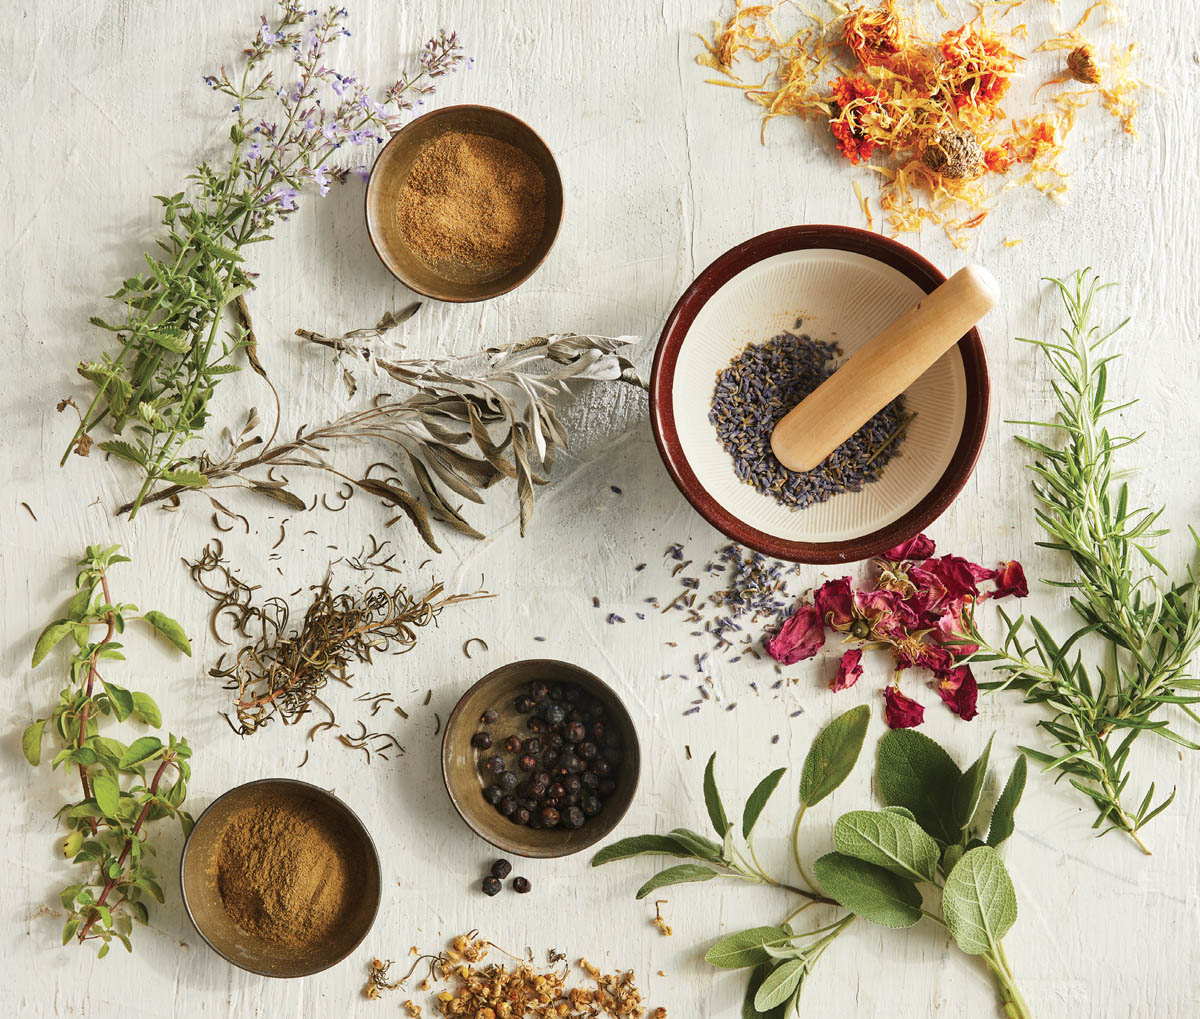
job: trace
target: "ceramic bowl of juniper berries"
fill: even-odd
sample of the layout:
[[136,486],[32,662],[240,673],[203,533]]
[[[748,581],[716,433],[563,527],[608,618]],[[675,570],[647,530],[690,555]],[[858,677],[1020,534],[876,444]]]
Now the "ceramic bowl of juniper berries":
[[951,505],[973,471],[985,438],[990,390],[984,349],[978,330],[972,329],[903,394],[814,472],[797,476],[775,461],[768,444],[772,424],[812,389],[804,380],[824,378],[880,330],[946,280],[942,272],[910,248],[874,233],[839,226],[809,225],[784,228],[754,237],[725,253],[703,271],[680,298],[665,325],[655,355],[651,384],[651,423],[663,462],[678,488],[707,521],[740,544],[782,560],[832,565],[870,558],[924,530]]
[[635,795],[640,769],[640,751],[633,720],[614,690],[591,672],[567,662],[541,659],[510,663],[484,676],[463,695],[449,717],[443,736],[442,765],[446,789],[457,812],[475,833],[502,851],[530,858],[555,858],[581,852],[607,836],[623,818]]

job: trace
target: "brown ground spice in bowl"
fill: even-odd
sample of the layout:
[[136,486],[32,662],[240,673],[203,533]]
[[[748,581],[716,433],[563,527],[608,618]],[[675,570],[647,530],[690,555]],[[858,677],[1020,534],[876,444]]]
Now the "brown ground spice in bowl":
[[450,131],[429,142],[418,155],[399,198],[398,214],[405,243],[442,276],[456,281],[481,281],[496,277],[520,265],[529,256],[543,233],[547,193],[545,177],[530,157],[514,145],[487,135]]
[[272,797],[233,816],[222,833],[216,859],[218,891],[229,918],[245,932],[286,947],[302,949],[318,944],[342,924],[354,899],[352,884],[351,855],[332,818],[311,805],[282,797]]

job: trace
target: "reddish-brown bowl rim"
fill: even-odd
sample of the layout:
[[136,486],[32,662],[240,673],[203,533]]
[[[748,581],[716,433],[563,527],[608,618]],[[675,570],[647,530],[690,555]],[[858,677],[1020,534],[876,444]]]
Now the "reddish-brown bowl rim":
[[[540,269],[556,243],[565,213],[565,199],[560,170],[552,151],[541,135],[524,120],[505,110],[481,104],[456,104],[427,112],[404,125],[379,150],[369,172],[363,200],[364,218],[370,243],[381,263],[394,278],[418,295],[447,303],[478,303],[496,298],[512,291],[527,281]],[[474,295],[456,294],[450,284],[436,290],[422,285],[393,270],[385,257],[371,220],[370,212],[376,166],[381,165],[385,151],[393,145],[400,147],[408,143],[417,125],[428,120],[453,119],[469,112],[475,112],[512,122],[527,130],[545,152],[553,172],[553,180],[547,182],[561,194],[559,212],[545,251],[534,261],[527,263],[524,274],[506,284]]]
[[949,465],[933,488],[912,510],[893,522],[863,536],[836,542],[806,542],[786,540],[750,526],[730,513],[710,495],[687,462],[675,424],[672,392],[678,355],[685,338],[702,306],[728,281],[753,264],[780,253],[797,250],[827,248],[866,255],[901,272],[929,293],[947,278],[931,262],[901,243],[868,231],[836,225],[805,225],[780,228],[754,237],[727,251],[701,272],[682,295],[667,320],[658,343],[653,364],[650,393],[650,416],[653,433],[664,463],[675,485],[706,521],[742,545],[782,560],[824,565],[869,559],[923,531],[949,507],[969,478],[980,455],[987,428],[990,387],[984,348],[976,327],[957,342],[966,376],[966,407],[962,433]]

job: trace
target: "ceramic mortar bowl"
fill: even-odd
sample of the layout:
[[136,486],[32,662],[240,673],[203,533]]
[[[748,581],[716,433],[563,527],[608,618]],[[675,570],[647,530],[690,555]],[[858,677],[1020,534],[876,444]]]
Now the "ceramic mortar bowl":
[[761,343],[788,329],[808,334],[817,340],[836,342],[847,357],[946,278],[917,252],[878,234],[839,226],[795,226],[763,234],[733,248],[704,270],[685,292],[668,319],[657,348],[651,383],[651,422],[661,456],[675,484],[704,518],[736,542],[779,559],[816,564],[851,562],[873,557],[923,530],[947,509],[971,475],[985,438],[990,388],[984,351],[978,331],[973,328],[903,394],[907,411],[916,412],[897,454],[874,482],[804,509],[791,509],[740,480],[708,417],[717,373],[750,343]]
[[[357,815],[341,799],[314,785],[290,779],[274,778],[250,782],[233,788],[214,800],[198,819],[185,844],[180,862],[180,878],[185,909],[196,930],[214,951],[238,967],[260,975],[274,977],[305,977],[327,969],[347,957],[363,940],[373,924],[381,899],[381,866],[373,840]],[[292,800],[314,811],[342,836],[356,882],[357,896],[343,921],[330,937],[312,948],[300,949],[282,946],[243,931],[228,916],[217,885],[216,860],[222,834],[231,818],[260,802],[281,798]]]
[[[511,114],[487,106],[459,105],[441,108],[415,119],[394,135],[380,151],[371,171],[365,195],[366,223],[371,242],[386,268],[409,289],[437,300],[461,303],[486,300],[514,290],[537,270],[554,244],[563,216],[563,189],[558,167],[547,145],[529,125]],[[406,245],[398,214],[399,199],[415,161],[428,143],[449,132],[480,134],[504,141],[523,151],[541,171],[546,183],[545,220],[542,233],[523,263],[500,274],[476,279],[447,279]]]
[[[563,857],[587,849],[607,836],[621,820],[634,798],[640,770],[640,751],[633,720],[614,690],[596,676],[577,666],[561,661],[541,659],[512,663],[487,674],[462,696],[449,718],[443,735],[442,766],[447,793],[460,816],[475,833],[504,852],[531,858]],[[497,746],[508,733],[524,735],[527,716],[517,712],[514,707],[516,696],[527,693],[534,680],[572,684],[600,701],[622,737],[624,754],[614,793],[604,802],[602,810],[578,829],[537,830],[514,823],[484,799],[483,789],[492,780],[481,771],[479,760],[497,750],[479,751],[470,745],[471,736],[483,727],[498,735]],[[485,727],[479,719],[486,709],[497,710],[500,720]]]

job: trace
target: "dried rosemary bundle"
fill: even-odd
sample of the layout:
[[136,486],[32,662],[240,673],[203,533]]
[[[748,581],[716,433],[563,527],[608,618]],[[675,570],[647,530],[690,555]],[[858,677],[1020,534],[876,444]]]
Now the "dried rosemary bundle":
[[361,593],[332,591],[330,575],[312,589],[311,601],[298,625],[293,625],[287,599],[276,596],[257,604],[253,597],[255,589],[237,577],[224,558],[218,541],[207,545],[197,560],[185,562],[197,584],[216,602],[209,619],[212,631],[222,643],[217,624],[224,615],[232,619],[235,634],[251,641],[239,649],[230,664],[223,654],[208,674],[226,681],[225,688],[234,692],[234,717],[223,715],[238,735],[250,735],[277,717],[286,725],[298,722],[331,679],[350,685],[349,668],[353,662],[370,664],[375,653],[403,653],[415,646],[418,629],[435,622],[444,606],[491,596],[484,591],[446,596],[443,583],[436,583],[420,598],[400,584],[390,589],[375,584]]
[[[560,450],[566,450],[570,438],[554,407],[554,399],[572,394],[568,383],[579,380],[618,381],[645,388],[631,361],[619,351],[636,339],[569,334],[536,337],[518,344],[454,358],[379,360],[357,341],[383,335],[407,319],[412,309],[399,313],[385,315],[376,326],[331,338],[302,329],[297,335],[373,367],[408,388],[403,395],[378,397],[367,409],[352,411],[318,427],[302,426],[291,440],[276,442],[277,426],[264,441],[257,412],[252,411],[239,434],[227,434],[227,452],[199,457],[199,469],[207,481],[203,490],[217,511],[235,517],[212,493],[225,488],[249,488],[301,511],[310,507],[290,489],[286,468],[302,468],[323,472],[335,487],[322,498],[329,509],[331,497],[342,502],[360,490],[399,510],[415,525],[427,545],[440,552],[429,518],[474,538],[484,537],[463,517],[455,498],[483,504],[483,492],[507,478],[516,480],[522,536],[533,513],[535,485],[546,482],[537,472],[551,472]],[[337,459],[339,453],[361,442],[381,442],[391,459],[372,463],[365,472],[353,471]],[[147,497],[145,503],[173,500],[194,489],[169,484]]]

